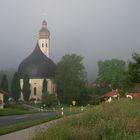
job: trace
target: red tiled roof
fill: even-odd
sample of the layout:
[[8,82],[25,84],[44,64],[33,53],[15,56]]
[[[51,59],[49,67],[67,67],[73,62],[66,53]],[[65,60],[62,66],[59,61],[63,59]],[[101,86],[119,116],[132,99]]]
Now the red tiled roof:
[[102,97],[111,97],[115,95],[118,95],[119,93],[118,89],[114,90],[113,90],[103,95]]
[[131,93],[128,95],[130,95],[134,98],[140,98],[140,92],[138,93],[139,92],[135,93]]

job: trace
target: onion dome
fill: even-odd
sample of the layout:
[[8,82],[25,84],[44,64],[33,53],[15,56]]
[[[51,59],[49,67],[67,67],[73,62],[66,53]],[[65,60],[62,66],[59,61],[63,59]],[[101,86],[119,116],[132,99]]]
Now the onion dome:
[[46,78],[50,79],[54,77],[55,73],[56,66],[54,62],[49,58],[44,55],[40,49],[38,45],[38,42],[34,50],[27,58],[23,60],[19,66],[18,71],[19,74],[22,79],[26,74],[31,78],[35,79]]
[[48,29],[47,28],[47,23],[44,19],[42,23],[42,27],[40,31],[39,32],[39,39],[46,39],[50,37],[50,33]]

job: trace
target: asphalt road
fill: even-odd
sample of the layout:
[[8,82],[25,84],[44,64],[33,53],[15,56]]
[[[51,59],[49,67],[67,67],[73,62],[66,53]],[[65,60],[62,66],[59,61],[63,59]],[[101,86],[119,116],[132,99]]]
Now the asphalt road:
[[39,113],[30,114],[22,115],[10,116],[6,116],[0,117],[0,128],[3,127],[4,127],[15,124],[28,121],[31,120],[33,120],[41,118],[48,116],[53,116],[57,114],[56,112],[43,112]]

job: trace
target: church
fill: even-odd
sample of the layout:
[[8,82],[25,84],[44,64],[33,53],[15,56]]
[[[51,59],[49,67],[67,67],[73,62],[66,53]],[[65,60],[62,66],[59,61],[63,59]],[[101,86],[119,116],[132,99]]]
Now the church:
[[28,75],[29,77],[30,87],[31,91],[30,100],[41,100],[42,96],[42,90],[43,80],[46,79],[47,81],[47,92],[51,94],[55,93],[56,87],[55,89],[54,79],[56,67],[55,63],[50,59],[50,33],[47,27],[47,22],[44,20],[42,23],[42,27],[39,32],[39,35],[36,46],[31,54],[21,62],[18,68],[18,72],[20,76],[21,95],[21,99],[23,100],[22,87],[23,89],[23,79],[25,75]]

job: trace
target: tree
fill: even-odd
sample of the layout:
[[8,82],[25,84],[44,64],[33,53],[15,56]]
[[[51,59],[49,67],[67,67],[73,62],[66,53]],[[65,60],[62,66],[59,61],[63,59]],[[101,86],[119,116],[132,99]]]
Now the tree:
[[73,100],[77,100],[76,101],[79,99],[80,95],[81,92],[86,83],[86,74],[85,69],[82,63],[83,58],[80,56],[75,55],[77,54],[73,54],[71,55],[67,55],[63,56],[61,60],[57,65],[55,80],[57,88],[58,99],[59,99],[61,103],[71,104]]
[[81,102],[78,102],[78,105],[88,105],[86,104],[94,105],[98,103],[99,102],[99,98],[96,98],[99,96],[95,94],[93,88],[94,87],[87,86],[84,88],[83,89],[81,92],[79,100]]
[[115,89],[118,88],[122,89],[125,83],[124,84],[125,78],[125,62],[122,60],[114,59],[110,59],[112,60],[99,61],[98,64],[98,75],[96,81],[100,86],[100,88],[104,89],[106,91],[111,89]]
[[17,71],[13,69],[3,69],[5,70],[0,70],[0,81],[1,81],[4,74],[7,76],[8,81],[8,85],[9,89],[8,90],[10,94],[11,91],[11,85],[12,79],[14,75],[14,73]]
[[[0,86],[1,89],[8,93],[8,80],[6,75],[4,74],[2,77],[1,83]],[[9,96],[7,95],[5,95],[4,98],[4,102],[7,103],[8,101]]]
[[140,90],[140,54],[136,53],[133,53],[132,56],[132,61],[130,61],[128,65],[128,69],[127,74],[128,82],[131,83],[131,86],[135,86],[136,88],[136,90]]
[[29,98],[31,93],[29,79],[28,74],[27,76],[26,74],[23,80],[23,90],[22,88],[23,97],[25,101],[29,101]]
[[20,84],[20,80],[19,75],[16,71],[15,73],[12,80],[11,87],[11,95],[16,102],[18,102],[19,97],[20,98],[21,91]]
[[43,95],[47,94],[47,81],[44,77],[42,88],[42,95]]

